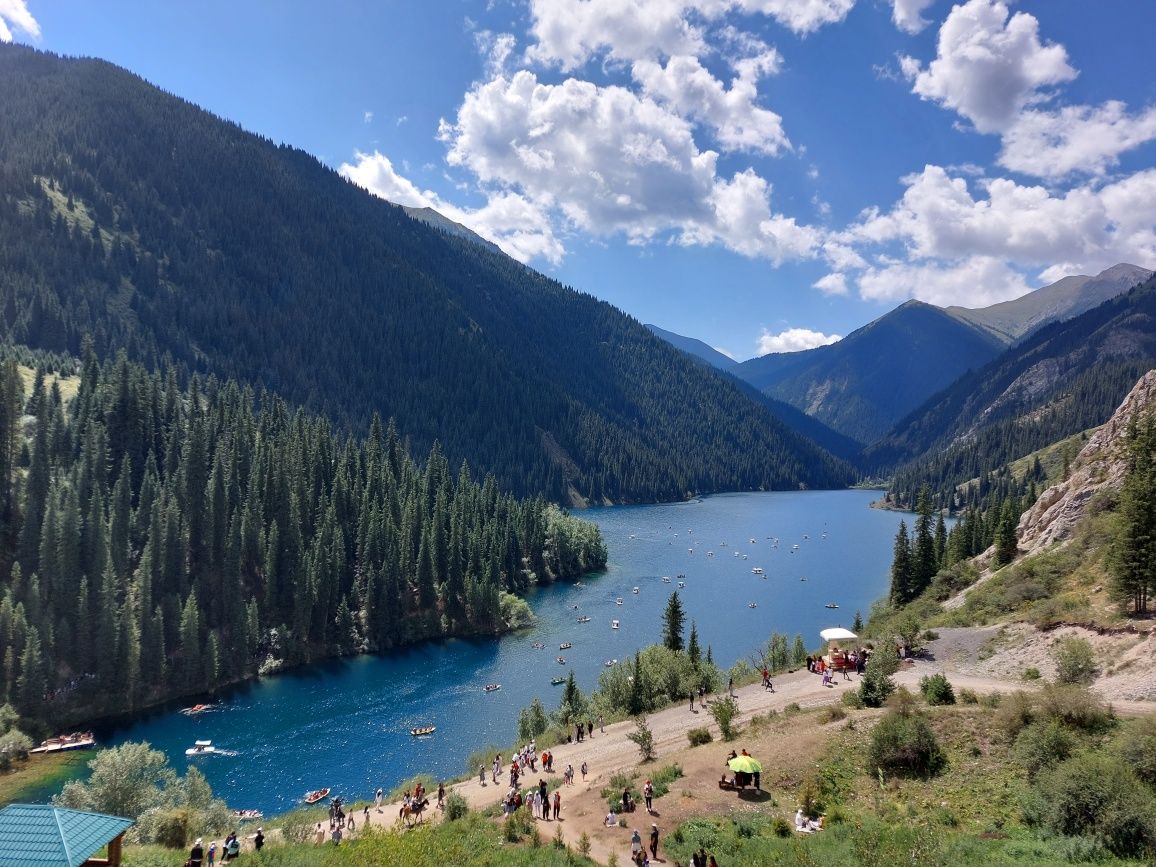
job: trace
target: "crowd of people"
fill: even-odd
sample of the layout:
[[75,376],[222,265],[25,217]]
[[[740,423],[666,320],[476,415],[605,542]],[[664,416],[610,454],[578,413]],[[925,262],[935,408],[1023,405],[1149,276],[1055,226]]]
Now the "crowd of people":
[[[186,863],[187,867],[216,867],[218,853],[222,864],[239,858],[241,845],[236,831],[232,831],[221,843],[219,847],[217,841],[211,841],[206,848],[203,838],[198,837],[194,842],[190,852],[190,856]],[[254,848],[258,852],[263,848],[265,840],[263,829],[259,827],[253,838]]]

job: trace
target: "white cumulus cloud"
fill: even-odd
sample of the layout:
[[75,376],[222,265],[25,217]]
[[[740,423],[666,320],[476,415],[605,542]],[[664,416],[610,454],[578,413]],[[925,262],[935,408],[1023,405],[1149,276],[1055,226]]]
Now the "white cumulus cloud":
[[893,4],[892,18],[897,27],[902,31],[909,34],[915,34],[921,32],[930,22],[922,16],[923,11],[932,4],[935,0],[892,0]]
[[830,335],[804,328],[790,328],[776,334],[772,334],[765,328],[757,341],[757,355],[765,355],[769,353],[795,352],[831,344],[841,339],[840,335]]
[[697,57],[680,55],[670,58],[665,65],[649,60],[640,60],[633,65],[632,74],[646,95],[670,107],[682,116],[707,125],[714,130],[719,144],[725,150],[745,150],[773,155],[790,146],[779,115],[757,105],[757,76],[767,70],[777,69],[778,55],[765,53],[745,64],[728,88],[705,68]]
[[34,39],[39,39],[41,32],[39,24],[29,11],[26,0],[0,0],[0,42],[12,42],[14,37],[13,30],[21,31]]
[[1025,111],[1003,135],[999,163],[1011,170],[1046,178],[1061,178],[1076,172],[1100,175],[1117,165],[1119,155],[1156,138],[1156,107],[1131,115],[1123,102],[1113,100],[1096,107],[1084,105],[1070,106],[1054,111]]
[[[973,0],[953,7],[939,31],[936,56],[926,68],[916,57],[900,57],[900,70],[912,83],[913,92],[960,114],[980,133],[1000,135],[1003,144],[997,161],[1009,170],[1055,180],[1077,173],[1101,175],[1116,165],[1120,154],[1156,138],[1156,108],[1130,114],[1125,104],[1114,99],[1099,105],[1052,106],[1058,88],[1078,76],[1063,45],[1041,41],[1038,19],[1025,11],[1010,15],[1008,6],[999,0]],[[895,0],[896,21],[901,4],[922,0]]]
[[953,8],[939,31],[936,57],[925,70],[915,61],[905,57],[902,69],[913,81],[913,92],[953,110],[972,122],[977,130],[984,133],[1001,132],[1010,126],[1024,107],[1046,100],[1049,95],[1042,89],[1075,79],[1077,72],[1069,64],[1066,50],[1062,45],[1041,43],[1037,18],[1021,11],[1010,17],[1007,5],[999,0],[971,0]]
[[542,83],[532,71],[524,70],[477,84],[466,95],[453,122],[443,121],[439,135],[448,147],[448,163],[469,170],[486,189],[518,193],[572,227],[593,235],[622,235],[639,244],[669,232],[681,244],[720,244],[743,255],[764,257],[776,261],[810,255],[818,240],[817,232],[770,210],[770,184],[749,169],[727,179],[716,172],[717,153],[697,146],[691,123],[668,106],[619,86],[600,86],[571,77],[559,84]]

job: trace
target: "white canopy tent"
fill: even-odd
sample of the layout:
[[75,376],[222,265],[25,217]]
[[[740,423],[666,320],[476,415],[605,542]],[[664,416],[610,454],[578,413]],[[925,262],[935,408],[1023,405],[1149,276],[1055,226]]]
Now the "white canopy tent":
[[850,641],[857,640],[858,636],[849,630],[841,627],[835,627],[822,630],[820,636],[824,642],[837,641]]

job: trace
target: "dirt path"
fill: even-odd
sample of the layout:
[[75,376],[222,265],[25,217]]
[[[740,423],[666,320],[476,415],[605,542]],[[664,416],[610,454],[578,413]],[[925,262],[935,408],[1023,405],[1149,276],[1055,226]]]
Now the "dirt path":
[[[650,817],[641,809],[628,817],[628,827],[605,828],[606,803],[599,794],[615,773],[631,773],[638,769],[639,749],[626,736],[636,729],[632,720],[610,724],[582,743],[562,744],[553,748],[555,769],[552,774],[536,773],[523,777],[523,785],[540,778],[559,779],[568,764],[575,768],[575,785],[561,785],[562,821],[539,821],[539,831],[547,842],[561,826],[564,840],[575,849],[583,832],[590,838],[592,858],[603,864],[612,851],[621,863],[628,863],[630,831],[637,827],[645,844],[652,821],[659,825],[661,835],[690,816],[731,812],[736,809],[767,809],[768,795],[757,799],[752,792],[742,798],[714,786],[725,752],[721,743],[690,750],[686,736],[688,728],[708,727],[717,740],[720,735],[709,710],[696,702],[693,710],[683,703],[648,716],[657,755],[657,767],[676,761],[684,767],[685,779],[674,782],[670,795],[656,803],[656,812]],[[1038,683],[976,673],[977,661],[994,630],[953,631],[947,639],[933,644],[931,658],[907,661],[894,679],[915,692],[922,677],[943,670],[957,691],[964,688],[983,694],[1036,688]],[[740,712],[735,724],[746,725],[752,716],[785,709],[792,702],[805,709],[837,703],[848,688],[858,688],[858,677],[837,675],[834,687],[824,688],[818,676],[802,671],[776,678],[774,693],[756,684],[735,689]],[[766,789],[774,782],[774,769],[795,767],[822,746],[823,738],[814,736],[819,725],[814,715],[779,721],[772,735],[754,738],[744,735],[739,741],[751,741],[764,764]],[[465,797],[472,810],[486,809],[498,805],[508,788],[508,756],[503,756],[505,773],[493,785],[488,767],[484,786],[476,777],[449,788]],[[381,813],[370,810],[371,826],[395,827],[400,803],[384,805]],[[1128,714],[1156,713],[1156,702],[1119,702],[1115,710]],[[793,813],[793,803],[776,807],[787,818]],[[578,771],[585,761],[590,771],[585,782]]]

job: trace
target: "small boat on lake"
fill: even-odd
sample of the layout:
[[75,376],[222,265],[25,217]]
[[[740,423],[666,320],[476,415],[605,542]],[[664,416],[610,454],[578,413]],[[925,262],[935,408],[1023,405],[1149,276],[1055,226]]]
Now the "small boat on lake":
[[752,574],[761,575],[765,574],[763,568],[759,567],[755,567],[751,569]]
[[533,649],[544,649],[545,645],[541,642],[535,642],[531,645]]
[[748,608],[753,609],[757,608],[757,603],[753,602],[748,603]]
[[210,709],[212,705],[204,704],[197,704],[191,707],[182,709],[181,712],[186,715],[194,715],[202,713]]
[[611,659],[605,661],[604,666],[607,667],[612,667],[618,663],[617,659]]
[[484,688],[484,692],[493,692],[501,689],[501,685],[496,683],[487,684]]
[[255,809],[247,809],[243,810],[237,810],[233,811],[233,816],[237,821],[241,822],[259,820],[263,819],[263,812]]
[[640,592],[640,588],[636,586],[632,588],[632,592],[635,594],[639,594]]
[[90,748],[96,745],[93,732],[75,732],[70,734],[58,736],[42,741],[40,745],[31,749],[28,753],[51,753]]
[[623,605],[623,599],[622,597],[618,597],[615,604],[618,605]]
[[564,657],[560,656],[558,656],[556,661],[561,665],[565,665],[566,661]]
[[559,650],[565,650],[569,649],[573,646],[571,642],[564,642],[559,645]]
[[190,757],[215,754],[221,752],[215,747],[214,747],[211,740],[196,740],[194,746],[185,750],[185,754]]
[[611,628],[616,630],[620,628],[620,621],[616,619],[611,621]]
[[551,685],[559,685],[565,682],[565,678],[558,676],[560,677],[555,677],[551,679]]
[[436,730],[436,726],[432,726],[415,727],[410,730],[410,735],[417,737],[433,734]]
[[577,618],[577,623],[587,623],[591,621],[591,616],[581,616]]
[[671,583],[672,579],[668,576],[662,576],[662,581],[667,584]]
[[306,794],[303,801],[307,804],[313,804],[318,802],[327,797],[331,791],[330,788],[322,788],[324,789],[315,790]]
[[825,605],[826,608],[831,609],[836,609],[839,607],[838,604],[834,603],[835,602],[830,602]]

